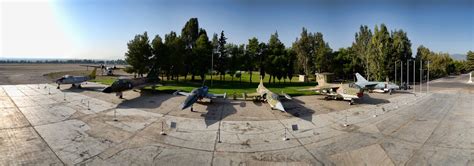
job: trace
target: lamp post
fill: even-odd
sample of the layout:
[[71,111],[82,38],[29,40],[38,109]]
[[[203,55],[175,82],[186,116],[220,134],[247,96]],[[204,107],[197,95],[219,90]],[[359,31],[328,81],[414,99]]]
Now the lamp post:
[[420,58],[420,93],[422,93],[422,77],[423,73],[422,66],[423,63],[421,62],[423,62]]
[[429,73],[430,61],[427,61],[427,94],[429,91]]
[[407,69],[406,67],[407,73],[407,78],[406,82],[407,80],[406,87],[408,91],[409,79],[409,62],[412,60],[408,59],[407,60]]
[[401,76],[400,81],[401,81],[400,84],[401,86],[403,83],[403,61],[400,61],[400,67],[401,65],[400,74],[400,78]]
[[413,60],[413,93],[415,93],[415,77],[416,73],[415,75],[416,64],[416,60]]
[[398,61],[396,61],[394,66],[395,74],[395,84],[397,84],[397,69],[396,64],[397,66]]

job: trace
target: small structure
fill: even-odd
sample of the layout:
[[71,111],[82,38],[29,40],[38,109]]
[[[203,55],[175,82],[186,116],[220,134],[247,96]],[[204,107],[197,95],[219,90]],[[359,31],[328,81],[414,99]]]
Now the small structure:
[[472,78],[472,72],[470,72],[469,75],[469,79],[468,83],[473,83]]
[[316,81],[318,82],[322,82],[329,83],[333,82],[334,78],[332,77],[334,77],[334,73],[315,73],[316,77]]
[[299,75],[299,82],[307,82],[308,79],[306,75]]

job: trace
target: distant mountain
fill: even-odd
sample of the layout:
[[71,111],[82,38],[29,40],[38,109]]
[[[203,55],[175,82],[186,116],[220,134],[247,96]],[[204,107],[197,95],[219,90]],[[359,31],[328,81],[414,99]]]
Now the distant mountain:
[[451,57],[455,60],[466,60],[466,54],[450,54]]

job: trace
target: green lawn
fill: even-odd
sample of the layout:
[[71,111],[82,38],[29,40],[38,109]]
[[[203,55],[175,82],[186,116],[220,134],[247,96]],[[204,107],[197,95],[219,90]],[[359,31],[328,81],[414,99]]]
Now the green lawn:
[[[259,83],[259,76],[258,72],[252,72],[252,83],[249,83],[250,78],[250,74],[246,73],[242,73],[242,80],[240,83],[240,79],[235,77],[233,81],[231,75],[226,75],[224,80],[220,80],[220,76],[214,75],[212,79],[212,87],[211,84],[211,76],[206,74],[206,80],[205,85],[210,87],[210,92],[218,94],[222,93],[226,93],[229,95],[235,93],[240,96],[243,92],[250,93],[256,92],[256,89]],[[267,75],[264,80],[264,85],[269,89],[276,93],[284,92],[292,96],[311,95],[317,93],[310,91],[299,91],[299,89],[306,89],[312,87],[317,84],[313,82],[311,83],[306,83],[298,82],[298,77],[292,77],[291,84],[287,78],[284,83],[283,78],[280,83],[277,79],[275,83],[268,83],[269,76]],[[185,81],[184,76],[179,77],[179,81],[173,80],[166,80],[166,78],[161,82],[163,86],[155,87],[155,90],[166,92],[173,92],[177,90],[188,92],[203,85],[200,77],[196,76],[194,81],[191,81],[191,77],[189,74]],[[93,81],[109,85],[114,81],[109,78],[99,77]],[[151,87],[147,87],[144,89],[151,89]]]
[[[213,76],[212,87],[211,84],[211,76],[206,74],[206,80],[205,85],[210,87],[210,92],[218,94],[221,93],[227,93],[229,96],[234,93],[240,95],[245,92],[248,93],[254,93],[259,83],[259,72],[252,72],[252,83],[249,83],[250,78],[250,74],[246,73],[242,73],[242,81],[238,78],[234,78],[233,82],[231,75],[226,75],[224,80],[220,81],[220,76],[216,75]],[[299,91],[299,89],[306,89],[315,86],[315,82],[306,83],[298,82],[298,78],[296,76],[292,78],[291,83],[289,79],[278,81],[277,79],[275,83],[268,83],[269,76],[267,74],[264,80],[264,85],[269,89],[276,93],[284,92],[292,96],[311,95],[317,93],[310,91]],[[179,90],[188,92],[195,88],[202,86],[202,82],[199,76],[195,76],[195,81],[191,81],[191,77],[189,74],[185,81],[184,76],[179,77],[179,83],[175,80],[166,80],[166,78],[160,83],[164,86],[156,86],[155,90],[165,93],[170,93]],[[75,75],[84,75],[89,74],[90,71],[70,71],[68,72],[58,72],[46,74],[52,79],[61,77],[61,76],[66,74]],[[116,76],[103,76],[97,75],[96,79],[90,81],[107,85],[111,85],[117,78]],[[151,87],[145,87],[145,89],[151,90]]]

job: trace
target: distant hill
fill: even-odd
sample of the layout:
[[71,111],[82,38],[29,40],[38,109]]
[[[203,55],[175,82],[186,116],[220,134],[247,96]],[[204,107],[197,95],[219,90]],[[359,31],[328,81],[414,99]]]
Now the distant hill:
[[451,57],[455,60],[466,60],[466,54],[450,54]]

